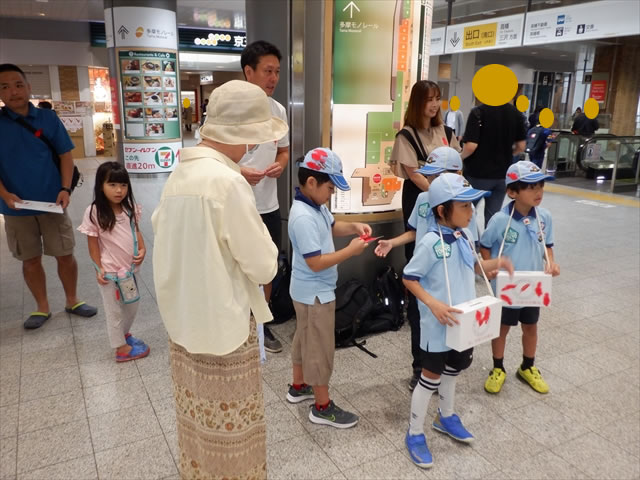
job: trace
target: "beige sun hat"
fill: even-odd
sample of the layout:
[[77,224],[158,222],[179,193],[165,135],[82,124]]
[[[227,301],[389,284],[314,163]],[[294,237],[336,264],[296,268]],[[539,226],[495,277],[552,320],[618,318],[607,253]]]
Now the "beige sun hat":
[[289,129],[287,123],[279,118],[272,116],[269,99],[263,90],[259,87],[246,81],[232,80],[216,88],[210,95],[205,122],[200,130],[201,138],[231,145],[248,144],[259,144],[278,140],[285,136]]

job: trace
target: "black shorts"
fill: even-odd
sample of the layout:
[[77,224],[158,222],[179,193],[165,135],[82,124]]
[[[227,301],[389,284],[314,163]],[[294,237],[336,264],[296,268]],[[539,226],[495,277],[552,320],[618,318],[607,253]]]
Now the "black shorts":
[[281,251],[282,231],[281,217],[279,209],[265,214],[260,214],[262,220],[270,234],[271,237],[279,252]]
[[525,324],[535,324],[539,321],[540,307],[525,307],[517,309],[502,307],[501,323],[504,325],[513,326],[517,326],[518,322]]
[[473,348],[460,352],[452,350],[441,352],[428,352],[421,349],[421,367],[435,374],[441,375],[446,365],[460,371],[469,367],[473,358]]

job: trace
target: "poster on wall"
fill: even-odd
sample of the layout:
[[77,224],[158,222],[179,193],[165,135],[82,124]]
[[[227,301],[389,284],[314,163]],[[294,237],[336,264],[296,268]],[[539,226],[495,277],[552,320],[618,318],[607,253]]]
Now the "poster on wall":
[[[399,0],[387,2],[353,2],[339,0],[335,1],[334,24],[332,143],[331,148],[342,158],[344,175],[352,189],[348,192],[339,191],[332,197],[332,211],[338,213],[366,213],[401,209],[401,196],[402,180],[394,175],[389,165],[390,156],[396,133],[401,127],[412,84],[411,77],[411,57],[414,38],[413,16],[419,11],[419,4],[411,0]],[[376,55],[371,55],[371,45],[376,45]]]
[[178,105],[176,68],[176,51],[168,51],[121,49],[118,53],[119,68],[122,91],[124,118],[124,137],[126,141],[144,140],[168,140],[181,138],[180,123],[180,111]]
[[147,173],[168,172],[173,170],[179,161],[179,151],[182,147],[182,141],[176,142],[148,143],[140,143],[136,144],[130,143],[124,145],[124,157],[125,167],[129,172],[136,173]]

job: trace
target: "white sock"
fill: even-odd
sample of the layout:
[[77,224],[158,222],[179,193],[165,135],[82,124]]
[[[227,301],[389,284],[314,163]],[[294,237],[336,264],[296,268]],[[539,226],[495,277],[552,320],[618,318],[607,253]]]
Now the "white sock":
[[454,414],[455,389],[457,376],[460,372],[460,371],[446,365],[441,378],[440,385],[438,389],[439,395],[439,406],[442,417],[448,417]]
[[440,379],[434,380],[421,375],[412,395],[410,420],[409,425],[409,431],[410,435],[415,435],[424,434],[424,424],[429,402],[431,396],[438,388],[440,384]]

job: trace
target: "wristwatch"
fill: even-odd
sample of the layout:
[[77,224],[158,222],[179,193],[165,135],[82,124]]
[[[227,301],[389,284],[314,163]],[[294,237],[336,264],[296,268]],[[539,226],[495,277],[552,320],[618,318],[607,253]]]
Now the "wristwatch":
[[68,193],[70,196],[72,192],[70,188],[64,187],[63,186],[60,190],[60,191],[64,191]]

